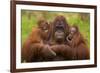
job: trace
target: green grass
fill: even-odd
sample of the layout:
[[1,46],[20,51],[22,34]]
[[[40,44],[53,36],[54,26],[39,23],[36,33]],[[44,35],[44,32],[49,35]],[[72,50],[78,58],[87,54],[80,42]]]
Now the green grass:
[[32,30],[32,28],[37,26],[37,23],[38,19],[42,17],[43,18],[47,20],[47,21],[51,21],[52,22],[57,15],[63,15],[66,19],[68,21],[69,25],[77,25],[78,26],[81,33],[81,35],[82,33],[84,37],[87,41],[88,47],[90,47],[90,24],[89,19],[90,21],[89,16],[89,14],[85,14],[83,16],[85,15],[85,18],[83,19],[81,19],[80,15],[81,17],[81,13],[74,13],[60,12],[55,12],[41,11],[28,11],[22,10],[22,14],[21,12],[22,18],[21,16],[22,20],[21,24],[22,23],[21,25],[22,27],[21,26],[22,33],[21,31],[22,37],[21,35],[22,41],[22,45],[23,43],[26,39]]

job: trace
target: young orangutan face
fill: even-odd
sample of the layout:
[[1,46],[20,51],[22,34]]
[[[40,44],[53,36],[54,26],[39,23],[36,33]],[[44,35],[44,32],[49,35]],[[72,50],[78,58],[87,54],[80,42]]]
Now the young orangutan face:
[[78,31],[76,27],[74,27],[74,26],[69,29],[69,34],[66,39],[68,40],[66,41],[71,41],[73,37],[77,32]]

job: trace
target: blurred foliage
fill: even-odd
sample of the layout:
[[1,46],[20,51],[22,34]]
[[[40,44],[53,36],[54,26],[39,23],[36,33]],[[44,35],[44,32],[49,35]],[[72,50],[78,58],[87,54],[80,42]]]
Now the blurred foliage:
[[68,12],[56,12],[52,11],[54,12],[50,11],[36,11],[26,10],[22,10],[21,13],[21,17],[22,23],[21,21],[22,25],[21,23],[22,27],[21,26],[22,31],[22,37],[21,35],[22,39],[22,43],[23,43],[30,33],[32,29],[32,28],[37,26],[37,21],[40,19],[45,19],[50,22],[52,22],[56,16],[61,15],[63,15],[66,19],[70,26],[71,25],[77,25],[78,26],[81,33],[87,41],[88,47],[90,47],[90,14],[88,13],[82,13]]

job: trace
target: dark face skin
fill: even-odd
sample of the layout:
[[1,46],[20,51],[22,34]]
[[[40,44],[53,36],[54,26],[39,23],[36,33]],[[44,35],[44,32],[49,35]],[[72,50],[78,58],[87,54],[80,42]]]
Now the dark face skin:
[[65,37],[65,33],[64,30],[65,26],[63,25],[63,21],[57,21],[55,26],[55,30],[54,37],[57,42],[63,42]]
[[68,40],[66,41],[71,41],[74,35],[76,34],[77,30],[75,27],[71,27],[69,33],[69,34],[66,39]]
[[58,30],[55,31],[54,37],[57,42],[61,42],[64,41],[64,35],[65,35],[63,31],[63,30],[58,29]]

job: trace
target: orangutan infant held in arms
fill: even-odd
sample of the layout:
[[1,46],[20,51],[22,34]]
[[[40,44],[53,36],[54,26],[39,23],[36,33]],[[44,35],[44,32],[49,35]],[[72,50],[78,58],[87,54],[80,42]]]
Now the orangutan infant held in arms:
[[89,49],[87,45],[86,41],[83,37],[81,33],[79,32],[79,28],[77,26],[73,26],[71,27],[70,27],[69,31],[69,35],[66,37],[67,43],[71,48],[73,52],[73,59],[78,60],[80,60],[89,59],[90,57]]

